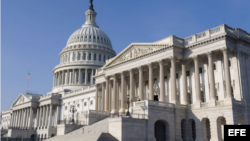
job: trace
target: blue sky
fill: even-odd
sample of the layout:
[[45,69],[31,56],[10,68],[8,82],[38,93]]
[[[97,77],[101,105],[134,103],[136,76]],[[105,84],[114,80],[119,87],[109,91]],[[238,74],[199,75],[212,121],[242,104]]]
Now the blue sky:
[[[29,90],[41,94],[45,94],[51,90],[53,77],[52,70],[59,62],[59,54],[66,44],[68,38],[75,30],[79,29],[85,21],[85,12],[88,8],[89,4],[89,0],[2,0],[1,9],[1,35],[1,91],[2,97],[1,102],[2,110],[8,109],[18,96],[21,93],[25,92],[27,87],[27,77],[29,69],[31,76]],[[171,0],[94,0],[94,8],[97,13],[97,23],[101,29],[110,37],[113,47],[117,54],[133,42],[154,42],[170,35],[174,35],[183,38],[223,24],[226,24],[234,28],[240,28],[250,33],[250,0],[244,0]]]

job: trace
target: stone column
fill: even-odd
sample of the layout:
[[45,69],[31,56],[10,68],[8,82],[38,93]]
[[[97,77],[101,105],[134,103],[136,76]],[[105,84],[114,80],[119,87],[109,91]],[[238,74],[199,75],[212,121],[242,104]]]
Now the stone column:
[[101,111],[105,111],[105,83],[103,81],[102,86],[102,98],[101,107]]
[[67,71],[66,81],[66,85],[69,85],[69,68]]
[[210,86],[209,84],[210,88],[210,95],[211,101],[215,101],[216,100],[215,89],[215,83],[214,74],[214,70],[213,59],[212,52],[208,52],[207,54],[209,66],[208,70],[209,68],[209,78]]
[[105,111],[108,111],[109,113],[109,79],[110,79],[108,75],[106,78],[106,87],[105,100]]
[[43,114],[42,115],[43,111],[43,107],[41,106],[40,105],[40,109],[39,113],[40,111],[39,115],[40,115],[38,124],[38,128],[41,128],[42,126]]
[[91,78],[90,76],[91,80],[90,82],[92,86],[93,82],[93,69],[91,69]]
[[21,117],[24,117],[24,109],[19,110],[21,111],[20,114],[20,122],[19,127],[22,128],[23,126],[22,127],[23,123],[23,118]]
[[38,106],[37,110],[36,123],[35,129],[36,128],[38,128],[39,124],[39,119],[41,115],[39,115],[40,108]]
[[196,103],[200,103],[201,102],[200,87],[200,82],[199,69],[198,56],[195,56],[193,57],[194,61],[194,65],[195,69],[194,67],[195,73],[195,87],[196,99]]
[[150,63],[148,64],[149,74],[149,100],[154,100],[153,86],[153,72],[152,63]]
[[58,78],[59,76],[58,85],[59,87],[61,84],[61,72],[58,72]]
[[29,120],[28,120],[30,115],[29,114],[29,109],[27,107],[25,110],[25,117],[26,117],[24,121],[24,128],[27,128],[28,126],[28,124]]
[[227,99],[228,99],[232,98],[231,85],[230,75],[229,66],[228,51],[228,50],[229,49],[225,48],[222,50],[223,54],[224,67],[225,75],[226,87]]
[[140,66],[139,68],[138,66],[139,74],[139,98],[140,100],[144,100],[143,87],[143,73],[142,66]]
[[82,82],[81,75],[81,69],[79,69],[78,79],[78,83],[80,86]]
[[73,70],[74,72],[74,82],[73,80],[74,85],[78,85],[77,84],[76,82],[78,81],[76,81],[77,79],[77,73],[75,69]]
[[45,120],[44,125],[46,129],[48,124],[49,108],[49,105],[46,105],[46,109]]
[[171,57],[173,58],[170,58],[171,62],[171,94],[172,92],[171,99],[171,103],[176,103],[177,102],[176,97],[176,93],[177,95],[176,90],[176,72],[175,61],[175,57]]
[[113,88],[112,99],[113,103],[112,104],[112,108],[111,113],[117,113],[117,97],[116,99],[117,96],[117,92],[116,94],[117,90],[117,77],[115,73],[113,76]]
[[182,95],[183,100],[183,104],[186,105],[187,103],[187,83],[186,68],[186,60],[183,59],[181,62],[182,70],[182,80],[183,86],[182,91],[183,97]]
[[65,73],[66,72],[62,71],[62,85],[66,84],[65,83]]
[[160,100],[161,102],[165,102],[165,92],[164,77],[164,71],[163,60],[159,60],[161,61],[158,61],[159,65],[159,72],[160,86]]
[[39,127],[43,128],[44,128],[45,123],[44,125],[45,121],[45,110],[46,106],[44,106],[46,105],[42,106],[42,114],[43,112],[42,117],[41,126]]
[[30,117],[29,120],[28,128],[31,129],[33,126],[33,110],[31,106],[30,109],[29,113],[30,111],[29,116]]
[[87,70],[89,69],[85,68],[85,84],[87,85],[88,83],[87,82],[88,78],[87,80],[88,74],[87,75],[88,71]]
[[58,123],[59,117],[59,105],[57,105],[56,114],[56,118],[55,123],[56,121],[55,125],[59,124]]
[[47,107],[50,107],[49,112],[48,121],[48,125],[47,125],[49,129],[51,127],[52,119],[52,113],[53,105],[51,104]]
[[95,85],[96,89],[95,100],[95,110],[98,111],[99,110],[98,107],[98,100],[99,102],[98,97],[99,97],[98,94],[99,90],[98,89],[99,85],[97,84]]
[[[125,109],[124,105],[125,103],[124,104],[125,94],[125,83],[124,85],[125,79],[124,72],[121,72],[121,107],[119,111],[119,113],[124,113]],[[119,108],[119,98],[118,101],[118,105],[117,105]]]
[[[132,69],[129,70],[130,78],[130,100],[133,99],[131,100],[135,101],[135,89],[133,88],[135,88],[134,84],[134,80],[133,71]],[[133,106],[133,102],[131,102],[130,105],[131,108]]]
[[18,110],[16,110],[15,113],[16,113],[15,118],[15,127],[18,127]]

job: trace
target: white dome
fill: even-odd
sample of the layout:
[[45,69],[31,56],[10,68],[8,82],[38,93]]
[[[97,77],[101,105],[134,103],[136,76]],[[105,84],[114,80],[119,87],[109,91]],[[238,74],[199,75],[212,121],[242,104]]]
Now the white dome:
[[112,45],[110,40],[108,36],[96,26],[83,25],[82,28],[81,28],[77,30],[70,36],[68,40],[67,45],[68,46],[72,44],[83,44],[85,43],[90,44],[88,43],[92,44],[94,43],[101,44],[112,49]]

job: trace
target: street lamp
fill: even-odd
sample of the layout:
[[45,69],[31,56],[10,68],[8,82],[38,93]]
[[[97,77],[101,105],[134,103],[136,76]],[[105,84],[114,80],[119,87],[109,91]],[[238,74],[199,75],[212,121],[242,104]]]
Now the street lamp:
[[74,123],[74,113],[77,112],[77,108],[76,110],[74,105],[73,105],[71,110],[70,108],[70,112],[72,112],[72,121],[70,122]]
[[129,110],[130,106],[129,108],[130,104],[130,102],[134,101],[131,99],[131,101],[129,100],[130,96],[128,92],[127,96],[127,100],[125,100],[123,101],[127,103],[127,109],[128,109],[126,113],[127,114],[125,115],[130,117],[130,113]]

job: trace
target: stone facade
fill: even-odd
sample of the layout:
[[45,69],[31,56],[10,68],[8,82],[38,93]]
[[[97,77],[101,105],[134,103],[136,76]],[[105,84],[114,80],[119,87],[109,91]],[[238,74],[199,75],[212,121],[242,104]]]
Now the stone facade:
[[[9,110],[3,111],[1,119],[1,128],[8,129],[8,137],[35,137],[43,139],[50,138],[57,135],[63,135],[77,128],[73,125],[67,122],[73,119],[80,125],[90,125],[109,116],[120,115],[116,118],[108,118],[108,132],[120,141],[132,140],[136,141],[141,140],[155,141],[159,139],[181,141],[214,141],[223,140],[223,124],[250,124],[250,112],[249,108],[250,96],[250,34],[241,29],[230,27],[226,25],[222,25],[191,36],[183,39],[173,35],[153,43],[132,43],[117,55],[112,48],[111,42],[107,35],[99,29],[95,22],[95,18],[97,14],[94,10],[89,9],[86,13],[86,23],[71,35],[66,46],[60,54],[61,63],[53,69],[54,78],[52,91],[44,95],[28,93],[20,94]],[[124,118],[120,117],[130,110],[132,118]],[[129,98],[130,106],[125,102]]]

